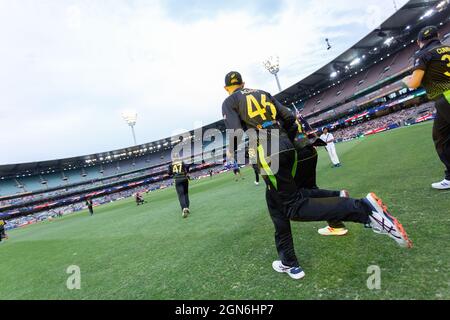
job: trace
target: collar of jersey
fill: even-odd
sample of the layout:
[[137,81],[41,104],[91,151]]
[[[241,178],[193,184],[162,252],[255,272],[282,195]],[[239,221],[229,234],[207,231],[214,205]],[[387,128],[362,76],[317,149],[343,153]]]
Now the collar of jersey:
[[419,51],[423,51],[422,52],[427,50],[431,47],[435,45],[438,46],[442,44],[440,40],[438,39],[433,39],[435,40],[431,40]]

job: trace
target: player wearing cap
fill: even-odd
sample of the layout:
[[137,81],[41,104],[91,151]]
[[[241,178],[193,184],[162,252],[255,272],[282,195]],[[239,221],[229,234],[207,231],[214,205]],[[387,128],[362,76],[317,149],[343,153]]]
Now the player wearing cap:
[[335,139],[333,135],[329,132],[328,128],[324,128],[323,131],[322,135],[320,137],[323,141],[327,143],[326,149],[328,153],[334,168],[341,167],[341,164],[338,156],[337,153],[335,145]]
[[189,177],[188,179],[189,167],[185,163],[176,157],[173,157],[173,161],[169,166],[168,172],[171,177],[173,177],[175,184],[175,186],[179,201],[182,211],[182,217],[187,218],[190,213],[189,187]]
[[421,30],[418,37],[418,44],[420,48],[414,59],[414,70],[412,75],[407,77],[403,80],[404,84],[410,88],[415,89],[421,86],[425,87],[429,99],[435,101],[435,105],[437,113],[433,128],[433,138],[438,155],[446,168],[445,177],[443,181],[437,183],[433,183],[432,188],[440,190],[446,190],[450,189],[450,47],[442,44],[439,38],[437,27],[429,26]]
[[[364,199],[341,198],[338,191],[330,198],[330,192],[318,189],[298,189],[295,179],[298,159],[295,144],[297,143],[298,131],[294,114],[287,108],[282,105],[268,93],[262,90],[246,89],[241,76],[238,72],[230,72],[225,79],[225,89],[230,96],[223,103],[222,110],[226,128],[230,130],[266,129],[270,140],[277,139],[279,147],[278,152],[268,154],[264,148],[263,137],[259,134],[258,153],[258,160],[266,186],[266,199],[269,211],[275,227],[275,241],[280,260],[274,261],[272,266],[275,271],[288,274],[292,279],[301,279],[306,275],[300,266],[295,253],[291,230],[290,221],[350,221],[364,224],[369,222],[375,232],[385,234],[391,237],[401,246],[410,247],[411,243],[401,225],[387,210],[381,200],[372,193]],[[272,170],[271,163],[280,163],[277,171]],[[227,150],[228,157],[232,158],[234,154],[233,150]]]

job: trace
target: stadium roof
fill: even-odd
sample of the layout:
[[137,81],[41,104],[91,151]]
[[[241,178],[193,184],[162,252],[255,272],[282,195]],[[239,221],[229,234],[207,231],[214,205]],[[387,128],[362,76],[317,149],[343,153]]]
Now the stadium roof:
[[411,0],[388,19],[378,28],[374,30],[356,44],[329,63],[312,74],[277,95],[278,99],[285,104],[299,104],[309,99],[314,95],[326,90],[334,83],[343,81],[356,71],[366,66],[370,66],[373,62],[389,53],[393,53],[403,48],[404,44],[408,44],[415,41],[419,30],[425,26],[430,25],[441,25],[450,20],[450,9],[449,0],[429,1],[431,0]]
[[[48,173],[52,173],[52,171],[58,172],[63,168],[71,168],[71,169],[87,167],[91,165],[98,165],[105,162],[118,161],[139,156],[143,156],[170,148],[174,141],[178,142],[180,136],[190,135],[193,139],[196,131],[192,130],[187,133],[182,133],[176,136],[158,140],[152,142],[126,148],[120,149],[88,155],[53,160],[15,164],[0,165],[0,177],[9,177],[18,174],[27,174],[25,173],[35,174],[41,172]],[[203,127],[203,130],[214,128],[222,130],[225,130],[223,119]],[[90,162],[96,158],[96,163]]]
[[[375,60],[388,53],[397,51],[405,44],[415,40],[418,30],[427,25],[433,24],[438,25],[450,20],[450,0],[441,0],[437,1],[427,0],[411,0],[380,26],[334,60],[304,79],[275,96],[284,104],[299,103],[304,102],[316,92],[325,90],[335,82],[345,80],[353,71],[351,65],[360,59],[358,69],[362,68],[364,64],[369,65]],[[0,178],[17,174],[29,173],[36,174],[37,172],[59,170],[63,168],[78,168],[88,166],[88,161],[94,159],[109,159],[117,161],[131,157],[143,155],[160,150],[156,147],[172,142],[170,137],[165,139],[117,150],[82,156],[62,159],[18,164],[0,165]],[[204,129],[213,128],[223,128],[223,121],[221,120],[204,127]],[[336,72],[336,77],[331,79],[331,74]]]

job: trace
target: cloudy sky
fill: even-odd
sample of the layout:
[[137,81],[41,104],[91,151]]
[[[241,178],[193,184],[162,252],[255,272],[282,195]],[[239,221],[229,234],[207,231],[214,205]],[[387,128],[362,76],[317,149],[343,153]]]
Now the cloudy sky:
[[[264,70],[261,62],[270,55],[279,55],[281,64],[280,79],[284,87],[290,86],[331,60],[379,25],[394,12],[393,0],[229,0],[225,1],[207,0],[0,0],[0,164],[26,162],[89,154],[128,146],[132,144],[131,132],[121,117],[123,110],[135,110],[139,113],[136,128],[138,143],[143,143],[166,137],[183,129],[187,130],[216,121],[221,117],[221,104],[226,95],[223,89],[224,74],[236,69],[242,73],[248,86],[261,88],[276,93],[276,85],[273,77]],[[334,48],[326,51],[325,38],[329,38]],[[398,8],[407,0],[396,0]]]

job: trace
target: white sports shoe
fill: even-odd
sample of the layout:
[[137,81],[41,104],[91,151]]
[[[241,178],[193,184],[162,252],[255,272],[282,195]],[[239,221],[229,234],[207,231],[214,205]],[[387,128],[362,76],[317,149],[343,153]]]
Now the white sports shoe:
[[340,191],[340,197],[343,198],[349,198],[350,196],[349,192],[347,190],[344,190]]
[[255,182],[257,181],[254,182],[256,186],[259,186],[259,182]]
[[432,186],[432,188],[439,190],[446,190],[450,189],[450,181],[445,179],[442,181],[437,183],[433,183]]
[[292,279],[299,280],[305,277],[305,273],[301,267],[288,267],[284,265],[281,261],[278,260],[273,262],[272,266],[275,271],[279,273],[287,273]]
[[185,218],[187,218],[190,212],[189,208],[184,208],[186,209],[183,209],[182,213],[182,217]]
[[374,193],[370,193],[365,199],[365,202],[372,208],[372,212],[369,216],[370,220],[370,224],[374,232],[378,234],[385,234],[394,240],[402,247],[412,248],[412,243],[409,239],[407,234],[403,227],[396,218],[391,215],[388,211],[387,208],[380,199]]

